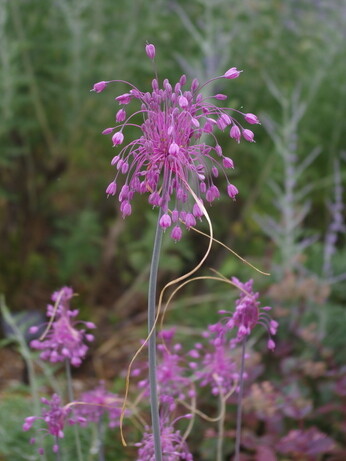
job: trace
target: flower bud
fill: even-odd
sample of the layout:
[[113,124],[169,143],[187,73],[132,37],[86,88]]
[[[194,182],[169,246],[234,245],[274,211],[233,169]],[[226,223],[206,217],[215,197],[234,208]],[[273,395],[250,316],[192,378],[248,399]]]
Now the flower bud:
[[186,97],[184,96],[180,96],[178,101],[181,108],[186,108],[188,105],[188,101]]
[[126,111],[124,109],[120,109],[116,114],[116,122],[123,122],[125,120],[126,116]]
[[113,146],[119,145],[123,142],[124,138],[124,134],[123,136],[122,132],[116,132],[112,137]]
[[155,46],[152,44],[147,44],[145,48],[146,53],[149,58],[153,60],[155,58],[156,52]]
[[182,231],[180,227],[179,226],[175,226],[172,230],[171,234],[171,238],[176,241],[180,241],[182,237]]
[[171,226],[171,217],[167,214],[163,214],[161,218],[160,219],[159,223],[161,227],[161,228],[165,229]]
[[241,134],[240,130],[238,126],[234,124],[231,129],[230,132],[230,137],[234,139],[239,143],[240,142]]
[[232,67],[227,71],[225,72],[224,77],[225,78],[230,79],[234,79],[238,77],[242,71],[237,70],[237,68],[236,67]]
[[251,130],[245,129],[244,129],[242,133],[243,136],[245,140],[249,141],[250,142],[254,142],[254,134]]
[[248,113],[244,115],[244,119],[250,124],[260,124],[260,122],[258,118],[255,114],[249,113]]
[[115,182],[111,182],[108,186],[106,190],[106,194],[111,195],[115,195],[116,191],[116,184]]
[[114,129],[114,127],[109,127],[111,128],[107,128],[101,132],[103,133],[101,134],[105,135],[110,134]]
[[95,84],[94,85],[92,90],[91,91],[98,93],[102,92],[106,87],[108,82],[104,81],[102,81]]
[[227,192],[230,198],[234,199],[235,197],[238,193],[239,192],[237,188],[233,184],[229,184],[227,187]]
[[169,153],[172,155],[175,155],[179,153],[179,149],[180,150],[178,145],[174,142],[170,145],[169,149]]

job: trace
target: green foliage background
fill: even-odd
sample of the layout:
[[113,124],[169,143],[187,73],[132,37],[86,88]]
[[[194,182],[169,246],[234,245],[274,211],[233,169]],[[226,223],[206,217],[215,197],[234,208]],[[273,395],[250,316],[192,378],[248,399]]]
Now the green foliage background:
[[[293,290],[291,299],[276,299],[278,307],[291,309],[292,316],[284,322],[282,341],[290,342],[297,316],[303,327],[317,321],[320,337],[338,366],[344,363],[345,292],[342,283],[345,279],[345,233],[339,232],[329,274],[324,268],[325,237],[332,219],[328,205],[333,201],[337,169],[342,193],[345,186],[346,148],[344,134],[346,107],[346,56],[345,39],[346,5],[344,0],[99,0],[0,0],[0,293],[4,293],[11,310],[44,309],[51,293],[64,284],[72,286],[81,296],[75,303],[90,307],[82,312],[85,317],[99,316],[103,322],[102,339],[136,319],[145,324],[146,288],[156,215],[142,196],[134,201],[133,214],[123,222],[116,199],[107,199],[104,192],[113,175],[110,163],[113,153],[109,138],[99,135],[103,129],[112,125],[118,105],[113,99],[128,88],[120,84],[110,86],[101,94],[89,93],[94,83],[103,80],[121,79],[130,81],[143,90],[150,89],[154,71],[144,51],[146,41],[156,44],[159,77],[176,81],[183,72],[202,81],[223,73],[233,65],[244,71],[239,78],[214,89],[227,93],[230,106],[259,116],[263,124],[255,127],[256,144],[236,143],[225,133],[220,133],[220,143],[237,165],[231,180],[241,191],[235,203],[224,196],[209,210],[216,237],[259,267],[272,273],[270,277],[262,277],[216,244],[206,264],[229,276],[235,275],[241,279],[256,278],[256,286],[269,292],[274,283],[284,283],[288,274],[295,274],[297,285],[313,278],[316,291],[326,286],[332,291],[327,305],[319,305],[311,288],[307,288],[302,302]],[[206,282],[186,288],[184,299],[173,303],[172,319],[184,328],[200,329],[215,319],[215,311],[229,303],[229,288]],[[205,252],[207,239],[191,231],[176,245],[165,237],[160,276],[161,284],[190,270]],[[297,341],[293,355],[317,360],[313,346]],[[286,220],[287,212],[292,210],[294,218],[307,207],[300,220]],[[294,181],[292,194],[287,193],[289,179]],[[20,401],[18,412],[27,414]],[[303,248],[308,237],[313,243]],[[225,190],[221,177],[218,185]]]
[[[108,139],[99,135],[103,128],[111,125],[116,108],[113,97],[125,90],[119,84],[98,95],[88,92],[95,81],[117,78],[128,80],[143,88],[149,88],[152,76],[151,66],[142,49],[147,40],[156,44],[159,75],[176,80],[183,71],[205,79],[234,65],[244,70],[242,77],[221,89],[230,95],[230,105],[271,118],[277,131],[284,128],[282,108],[270,89],[271,81],[287,100],[297,91],[297,104],[303,101],[308,106],[297,130],[297,155],[302,159],[317,145],[322,152],[301,178],[302,183],[316,183],[310,198],[313,208],[303,224],[323,236],[330,218],[324,204],[332,195],[332,163],[345,147],[342,134],[345,109],[345,57],[343,20],[346,14],[343,1],[222,1],[119,1],[63,0],[50,1],[0,0],[1,65],[0,85],[1,99],[0,143],[1,291],[5,293],[10,304],[17,309],[40,304],[54,288],[63,283],[69,284],[92,301],[109,303],[126,289],[135,275],[146,266],[151,248],[153,211],[138,199],[131,217],[122,223],[116,203],[104,196],[104,189],[113,176],[109,164],[112,152]],[[277,216],[269,184],[270,180],[281,181],[283,171],[272,141],[265,129],[256,126],[257,144],[234,144],[225,133],[220,141],[236,162],[235,182],[241,193],[235,204],[223,198],[211,211],[217,237],[231,244],[240,253],[261,260],[268,249],[268,241],[252,216],[268,211]],[[192,264],[198,253],[203,251],[205,240],[191,233],[167,254],[176,263],[167,265],[167,272],[177,273]],[[223,262],[230,270],[237,271],[238,264],[216,248],[214,258],[218,266]]]

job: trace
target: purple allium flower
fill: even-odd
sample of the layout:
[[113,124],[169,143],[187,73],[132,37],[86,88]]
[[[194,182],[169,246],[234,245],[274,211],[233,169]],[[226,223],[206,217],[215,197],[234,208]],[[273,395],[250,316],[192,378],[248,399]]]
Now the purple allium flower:
[[108,424],[110,428],[113,428],[119,426],[122,405],[122,401],[118,395],[107,391],[104,382],[101,382],[98,387],[93,390],[85,392],[81,395],[79,400],[75,407],[75,414],[83,417],[81,425],[86,425],[91,422],[99,422],[104,414],[108,414]]
[[[190,397],[194,397],[195,393],[192,384],[191,378],[186,376],[188,369],[188,365],[182,354],[182,346],[178,343],[173,344],[175,329],[174,328],[167,330],[160,331],[159,338],[164,339],[164,344],[157,344],[158,353],[157,368],[158,395],[161,403],[172,412],[176,407],[177,403],[177,399],[181,400],[185,400]],[[145,389],[146,396],[149,395],[149,382],[147,378],[139,382],[139,387]],[[133,375],[138,375],[141,370],[137,369],[133,371]]]
[[[48,427],[41,430],[53,436],[57,439],[64,437],[64,428],[67,423],[71,425],[79,422],[76,419],[69,417],[71,410],[71,406],[62,406],[60,397],[56,394],[53,394],[51,401],[45,398],[41,398],[41,402],[49,407],[48,409],[42,409],[42,416],[31,416],[26,418],[22,428],[25,432],[31,429],[36,420],[41,420],[45,422]],[[52,448],[54,452],[58,452],[58,445],[54,444]],[[44,453],[41,447],[39,450],[40,454]],[[31,439],[31,443],[35,443],[35,439]]]
[[[161,419],[161,440],[163,460],[166,461],[181,461],[179,460],[193,461],[193,457],[188,448],[186,442],[181,435],[179,430],[175,430],[173,426],[174,422],[170,423]],[[140,443],[136,443],[135,446],[139,447],[137,461],[154,461],[155,459],[154,441],[153,434],[147,429]],[[192,415],[185,415],[184,418],[190,418]]]
[[[194,349],[189,352],[190,357],[193,359],[190,363],[190,367],[195,370],[195,375],[199,382],[200,386],[204,386],[211,385],[212,395],[225,395],[229,393],[239,379],[238,367],[231,355],[231,350],[228,343],[227,344],[223,337],[221,340],[212,336],[209,341],[210,348],[206,352],[200,342],[196,344]],[[210,333],[207,333],[203,336],[208,337]],[[193,360],[198,360],[198,362]]]
[[[164,218],[160,223],[164,230],[174,224],[171,236],[174,240],[180,240],[182,234],[179,230],[182,222],[188,229],[196,224],[196,218],[203,217],[203,210],[196,215],[193,204],[204,200],[211,203],[220,196],[220,192],[213,182],[213,178],[221,171],[227,179],[229,196],[233,199],[238,191],[234,185],[230,188],[225,169],[233,167],[233,161],[224,155],[213,132],[215,128],[224,129],[231,125],[230,137],[239,142],[242,137],[251,143],[255,139],[251,130],[244,129],[240,123],[231,115],[234,111],[242,115],[245,121],[251,124],[260,123],[254,114],[237,111],[231,108],[220,108],[213,103],[213,99],[219,101],[226,100],[226,96],[219,93],[210,97],[204,97],[201,91],[204,86],[218,79],[234,79],[241,74],[234,66],[223,75],[212,79],[202,85],[194,78],[190,87],[185,88],[186,78],[184,74],[174,88],[166,78],[160,87],[158,78],[153,79],[151,92],[143,92],[130,83],[119,80],[97,83],[94,87],[95,92],[101,92],[110,82],[120,82],[128,84],[130,91],[115,98],[120,105],[126,105],[135,99],[140,105],[140,109],[127,117],[123,107],[116,114],[117,126],[104,130],[103,134],[112,134],[113,147],[123,143],[127,127],[137,127],[141,132],[138,138],[127,143],[110,163],[118,169],[114,179],[115,184],[120,173],[126,175],[125,183],[119,193],[120,209],[124,218],[132,213],[131,202],[135,193],[149,193],[148,202],[154,206],[161,207]],[[151,44],[146,44],[146,54],[152,60],[155,56],[155,47]],[[201,140],[205,133],[210,134],[210,145]],[[106,191],[107,195],[112,195],[116,188],[109,185]],[[143,122],[138,125],[133,117],[143,115]],[[177,216],[171,221],[167,218],[170,210]]]
[[[32,348],[42,350],[40,358],[54,363],[69,360],[72,365],[79,366],[87,353],[88,347],[84,342],[85,340],[89,342],[93,341],[94,337],[83,329],[77,329],[75,325],[83,324],[89,329],[95,328],[95,325],[91,322],[75,321],[74,319],[78,314],[79,310],[70,310],[69,303],[73,295],[73,290],[68,287],[64,287],[53,294],[51,299],[56,303],[56,306],[50,305],[47,306],[47,316],[53,318],[48,332],[43,340],[33,340],[30,344]],[[31,327],[30,331],[33,332],[40,327]]]
[[234,344],[241,342],[249,335],[254,327],[259,324],[265,327],[268,333],[269,337],[267,344],[268,348],[272,350],[275,348],[275,343],[271,336],[276,334],[279,323],[271,319],[267,311],[271,310],[271,307],[260,307],[259,299],[259,293],[253,291],[253,279],[245,283],[241,283],[237,278],[233,277],[232,282],[240,289],[240,295],[235,304],[236,308],[233,313],[223,310],[219,311],[220,314],[230,314],[230,316],[223,319],[222,323],[217,324],[219,332],[221,336],[227,332],[227,329],[237,328],[237,337],[230,342]]

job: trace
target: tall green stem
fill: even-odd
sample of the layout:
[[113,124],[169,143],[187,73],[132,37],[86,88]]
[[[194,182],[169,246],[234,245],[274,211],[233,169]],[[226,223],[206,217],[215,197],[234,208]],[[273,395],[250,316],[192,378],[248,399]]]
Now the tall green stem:
[[[65,363],[66,373],[67,383],[68,397],[70,402],[74,402],[74,396],[71,371],[71,366],[69,360],[66,359]],[[82,451],[81,447],[81,443],[80,439],[79,432],[77,425],[74,425],[75,440],[76,444],[77,451],[78,461],[83,461]]]
[[152,333],[149,338],[148,345],[149,376],[150,398],[152,425],[155,453],[155,461],[162,461],[162,456],[160,430],[159,409],[157,390],[156,365],[156,327],[154,329],[156,313],[156,293],[158,269],[161,246],[162,243],[163,231],[159,223],[163,211],[160,211],[158,218],[152,256],[149,281],[148,298],[148,334]]
[[240,382],[238,398],[237,412],[236,429],[236,433],[235,456],[235,461],[239,461],[240,457],[240,444],[241,436],[242,414],[242,410],[243,388],[244,375],[245,355],[245,346],[246,342],[244,338],[242,345],[241,357],[240,378]]
[[220,414],[218,422],[218,431],[217,446],[217,450],[216,461],[222,461],[223,459],[223,450],[224,432],[224,428],[226,409],[226,405],[225,398],[222,392],[222,390],[220,387],[219,392],[219,408]]
[[60,443],[59,439],[56,435],[55,440],[57,448],[56,455],[56,461],[61,461],[61,458]]

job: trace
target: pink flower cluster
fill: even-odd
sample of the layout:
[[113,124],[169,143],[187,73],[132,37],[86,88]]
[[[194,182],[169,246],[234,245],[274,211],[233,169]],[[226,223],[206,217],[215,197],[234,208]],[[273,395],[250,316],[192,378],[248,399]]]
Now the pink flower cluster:
[[[88,346],[84,342],[85,340],[89,342],[93,341],[94,336],[83,329],[77,329],[76,326],[81,324],[90,329],[96,328],[93,322],[76,321],[75,318],[79,312],[78,310],[70,310],[69,306],[70,300],[73,296],[73,290],[68,287],[63,287],[52,295],[52,300],[56,305],[49,304],[47,307],[47,316],[53,320],[45,337],[41,340],[33,340],[30,344],[31,347],[42,351],[40,355],[41,359],[55,363],[67,360],[74,366],[79,366],[84,358],[88,350]],[[30,327],[30,333],[34,333],[39,330],[39,326]]]
[[[167,418],[161,418],[161,440],[163,459],[166,461],[179,461],[184,460],[189,461],[193,461],[193,458],[184,439],[181,435],[179,430],[174,430],[174,420],[171,424]],[[139,447],[137,461],[153,461],[155,458],[154,443],[153,434],[147,429],[141,442],[134,445]],[[192,415],[185,415],[184,418],[190,418]]]
[[113,428],[119,426],[122,403],[118,395],[107,391],[103,382],[101,382],[98,387],[93,390],[85,392],[81,395],[79,400],[75,406],[75,414],[83,418],[81,425],[83,426],[92,422],[99,423],[103,415],[107,414],[108,418],[108,427]]
[[[47,434],[53,435],[57,440],[64,437],[64,428],[67,423],[71,425],[81,421],[80,420],[69,417],[72,408],[62,406],[60,397],[56,394],[53,394],[51,401],[45,398],[41,398],[41,402],[49,407],[46,409],[42,409],[42,416],[31,416],[26,418],[22,428],[25,431],[29,431],[37,420],[43,420],[48,427],[42,430],[48,433]],[[53,452],[59,452],[59,447],[57,443],[53,445]],[[39,453],[43,455],[43,448],[39,448]],[[35,443],[35,439],[31,439],[31,443]]]
[[[229,182],[225,170],[234,168],[232,159],[224,155],[214,133],[215,129],[223,130],[229,129],[229,136],[239,142],[242,138],[250,142],[254,142],[254,132],[244,127],[232,114],[236,111],[248,124],[256,124],[260,122],[254,114],[241,112],[228,107],[221,108],[212,101],[223,101],[227,99],[226,95],[218,93],[210,97],[203,96],[202,90],[207,84],[219,79],[235,79],[241,74],[234,66],[223,75],[212,79],[202,85],[195,78],[186,89],[187,78],[184,74],[174,86],[165,78],[161,86],[157,77],[152,80],[152,92],[143,92],[130,83],[121,80],[103,81],[95,84],[93,90],[99,94],[110,82],[122,82],[128,84],[130,91],[115,98],[121,107],[116,114],[117,125],[104,130],[102,134],[111,134],[113,146],[120,146],[124,141],[126,128],[137,127],[140,131],[140,136],[126,144],[110,163],[117,169],[114,179],[105,190],[108,195],[116,195],[119,172],[125,176],[125,182],[119,193],[120,209],[124,218],[132,213],[131,202],[135,193],[149,193],[148,200],[150,204],[161,208],[160,226],[164,229],[171,228],[171,237],[176,241],[182,238],[182,224],[188,229],[196,225],[196,220],[202,218],[204,211],[200,205],[205,202],[211,203],[220,197],[219,189],[212,180],[221,173],[226,177],[228,194],[233,200],[238,193],[237,187]],[[125,107],[132,101],[140,102],[140,109],[128,116]],[[148,44],[146,48],[147,56],[153,60],[156,53],[154,45]],[[137,115],[142,115],[144,121],[140,124],[135,123]],[[211,141],[208,145],[204,140],[206,133]],[[197,199],[190,193],[192,188]]]
[[239,288],[240,294],[235,304],[236,307],[233,313],[223,310],[218,311],[221,315],[230,314],[229,317],[224,318],[221,323],[215,325],[215,331],[218,331],[221,336],[229,330],[237,327],[237,335],[231,342],[235,344],[242,342],[251,332],[254,327],[258,324],[262,325],[267,330],[269,338],[267,343],[267,347],[272,350],[275,348],[275,343],[271,337],[276,334],[278,326],[278,322],[272,320],[267,312],[271,310],[270,306],[260,307],[259,299],[259,293],[253,291],[253,280],[250,280],[245,283],[240,282],[235,276],[232,279],[233,284]]
[[[191,379],[187,374],[188,370],[188,365],[184,357],[183,349],[181,343],[172,343],[176,332],[175,327],[168,330],[162,330],[158,336],[165,342],[157,345],[158,358],[157,365],[158,394],[162,407],[166,408],[171,412],[175,410],[178,400],[183,400],[194,397],[195,393]],[[145,395],[149,395],[149,383],[148,379],[144,379],[138,382],[138,387],[144,389]],[[138,376],[147,365],[143,363],[143,366],[133,370],[132,376]]]

